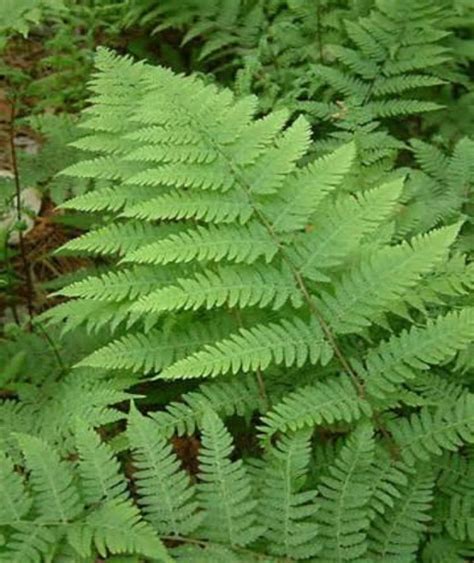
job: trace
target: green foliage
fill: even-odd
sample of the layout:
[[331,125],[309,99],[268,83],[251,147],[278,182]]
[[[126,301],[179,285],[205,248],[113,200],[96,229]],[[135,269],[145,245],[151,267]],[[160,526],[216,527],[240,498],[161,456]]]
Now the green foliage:
[[[41,12],[22,11],[18,30],[45,37],[45,58],[34,80],[6,73],[7,86],[20,85],[20,112],[30,95],[38,97],[38,109],[54,109],[28,121],[44,138],[38,155],[18,155],[21,183],[40,187],[62,209],[87,215],[91,228],[58,250],[58,258],[80,255],[98,266],[67,280],[52,282],[54,305],[32,321],[32,333],[6,327],[0,348],[0,560],[24,562],[61,561],[194,561],[257,562],[470,561],[474,555],[473,502],[474,451],[472,257],[473,126],[468,107],[472,92],[472,6],[463,0],[355,0],[247,0],[82,2],[69,1],[65,12],[42,10],[43,28],[34,24]],[[79,119],[60,113],[82,107],[95,43],[115,44],[121,28],[120,52],[139,53],[146,63],[99,48],[87,108]]]

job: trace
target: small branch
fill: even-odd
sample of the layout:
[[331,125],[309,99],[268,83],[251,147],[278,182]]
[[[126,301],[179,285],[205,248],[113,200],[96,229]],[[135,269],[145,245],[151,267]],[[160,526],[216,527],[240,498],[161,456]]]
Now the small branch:
[[34,288],[29,267],[23,233],[21,229],[22,213],[21,188],[16,151],[14,140],[15,134],[15,103],[13,99],[11,106],[11,110],[9,128],[9,141],[14,178],[15,190],[16,216],[17,215],[19,238],[19,244],[20,252],[26,284],[27,294],[27,306],[29,318],[28,325],[29,330],[33,332],[33,322],[34,308],[33,304]]
[[62,374],[66,374],[67,370],[66,366],[62,358],[58,348],[55,344],[53,340],[41,324],[37,323],[34,328],[38,328],[41,333],[44,337],[48,343],[55,357]]

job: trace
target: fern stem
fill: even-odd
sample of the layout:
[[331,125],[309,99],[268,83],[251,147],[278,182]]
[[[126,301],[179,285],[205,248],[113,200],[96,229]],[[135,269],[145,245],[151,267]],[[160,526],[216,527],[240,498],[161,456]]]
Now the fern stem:
[[283,250],[282,244],[278,236],[267,218],[254,203],[251,194],[251,189],[234,164],[219,147],[215,147],[227,161],[233,171],[249,202],[256,215],[270,236],[277,246],[283,259],[289,268],[313,317],[317,320],[344,371],[350,376],[354,383],[361,398],[365,398],[365,390],[363,382],[345,357],[337,342],[329,326],[317,308],[301,275],[297,268],[292,261]]
[[27,257],[23,233],[21,226],[22,216],[21,187],[15,144],[14,142],[16,105],[14,97],[11,102],[11,106],[9,128],[9,142],[13,172],[14,176],[15,194],[16,212],[18,224],[19,242],[20,254],[24,271],[27,294],[26,292],[28,316],[28,330],[33,333],[33,318],[34,312],[33,301],[34,289]]
[[292,274],[311,313],[320,325],[323,332],[343,369],[352,379],[357,389],[359,395],[363,398],[365,397],[365,390],[363,382],[345,357],[337,342],[336,338],[333,334],[328,324],[316,306],[311,296],[303,278],[297,268],[292,261],[283,250],[282,244],[269,221],[261,211],[254,205],[250,194],[250,190],[244,187],[249,202],[257,216],[265,228],[280,250],[280,254],[290,269]]

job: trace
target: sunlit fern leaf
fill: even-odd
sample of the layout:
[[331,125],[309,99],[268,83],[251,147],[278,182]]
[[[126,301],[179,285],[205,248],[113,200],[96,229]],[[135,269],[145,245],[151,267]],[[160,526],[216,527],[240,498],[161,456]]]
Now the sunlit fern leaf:
[[236,221],[244,225],[254,213],[254,209],[247,199],[238,194],[231,193],[223,195],[210,192],[187,191],[179,192],[174,191],[137,204],[128,206],[123,212],[122,216],[150,221],[172,219],[195,219],[212,223],[231,223]]
[[140,504],[147,519],[160,535],[185,535],[195,530],[201,519],[195,499],[195,491],[187,474],[181,470],[180,464],[158,423],[150,418],[142,416],[133,405],[128,418],[127,434],[133,454],[133,463],[135,468],[134,477]]
[[384,311],[388,311],[399,303],[403,303],[404,297],[419,281],[421,277],[429,273],[444,260],[459,230],[459,224],[434,231],[427,235],[414,238],[410,244],[404,243],[397,246],[383,248],[364,258],[335,283],[331,294],[325,293],[322,298],[323,312],[336,333],[357,332],[370,325],[373,320]]
[[262,210],[272,223],[272,229],[278,232],[288,232],[303,229],[309,222],[312,215],[327,195],[338,187],[354,162],[355,156],[355,144],[348,144],[330,154],[315,161],[294,173],[276,194],[276,198],[267,202],[262,206]]
[[110,302],[122,302],[126,300],[136,300],[156,291],[159,286],[166,287],[176,280],[178,273],[185,273],[181,267],[179,271],[174,267],[132,266],[117,270],[113,270],[97,276],[89,276],[84,279],[69,285],[56,293],[60,295],[85,299],[91,299]]
[[66,251],[85,252],[104,255],[124,255],[148,244],[155,243],[157,239],[164,237],[180,229],[175,226],[170,226],[165,228],[145,223],[131,222],[125,223],[113,223],[95,230],[92,230],[85,234],[77,238],[73,239],[61,247],[60,253]]
[[178,328],[167,332],[156,329],[151,330],[146,333],[130,333],[98,349],[81,361],[77,366],[94,367],[100,367],[108,369],[127,369],[141,373],[157,372],[176,362],[199,349],[203,346],[214,342],[218,339],[227,337],[234,325],[229,316],[215,319],[215,323],[195,323],[191,326],[183,329]]
[[91,299],[79,299],[65,302],[45,312],[41,317],[44,322],[55,325],[60,324],[63,334],[70,332],[82,325],[87,332],[96,333],[106,326],[112,333],[123,323],[129,318],[130,310],[130,306],[133,302],[128,301],[116,303]]
[[293,261],[303,276],[316,280],[323,275],[326,269],[340,265],[357,247],[363,237],[372,234],[380,224],[388,219],[393,212],[402,187],[402,182],[394,181],[383,185],[379,188],[366,192],[355,198],[351,195],[341,197],[333,203],[329,203],[318,211],[312,219],[313,230],[310,234],[301,236],[290,255],[294,255]]
[[271,237],[265,228],[258,223],[252,222],[240,226],[234,225],[198,226],[194,229],[189,229],[185,232],[170,236],[148,245],[140,245],[140,248],[127,253],[124,258],[126,262],[160,264],[166,264],[170,262],[188,262],[192,260],[207,261],[219,261],[225,259],[236,262],[250,263],[254,262],[260,257],[264,257],[266,261],[270,262],[278,250],[278,246]]
[[62,204],[60,207],[73,210],[87,212],[118,212],[128,205],[131,207],[138,205],[143,201],[148,201],[155,195],[151,188],[138,188],[137,186],[119,185],[112,187],[101,187],[97,186],[94,190],[80,196],[70,199]]
[[162,543],[150,524],[141,519],[140,512],[137,507],[128,502],[116,499],[106,502],[88,515],[84,523],[79,523],[71,527],[68,531],[68,541],[82,557],[89,557],[93,553],[92,545],[101,557],[107,557],[109,553],[114,554],[138,554],[163,562],[170,563],[172,560]]
[[283,320],[279,323],[261,324],[248,329],[243,329],[224,340],[216,342],[166,368],[158,377],[166,379],[197,377],[214,377],[221,374],[254,371],[267,368],[270,364],[290,366],[301,366],[308,362],[313,364],[331,357],[332,353],[318,324],[314,322],[307,323],[296,317],[290,320]]
[[138,300],[133,310],[143,314],[147,313],[180,310],[214,309],[225,306],[242,308],[249,307],[271,307],[274,311],[281,308],[289,301],[293,307],[300,307],[303,301],[301,294],[297,287],[292,273],[285,268],[278,269],[268,265],[255,265],[253,266],[220,266],[214,271],[200,272],[191,277],[175,279],[175,284],[169,285],[152,292]]

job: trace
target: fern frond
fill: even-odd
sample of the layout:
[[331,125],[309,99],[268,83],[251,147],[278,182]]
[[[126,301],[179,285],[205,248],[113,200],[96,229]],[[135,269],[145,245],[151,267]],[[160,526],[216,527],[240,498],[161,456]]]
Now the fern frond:
[[322,498],[318,516],[320,524],[320,532],[323,549],[320,555],[321,559],[338,561],[353,560],[363,557],[367,549],[366,537],[370,523],[370,508],[369,503],[372,491],[370,469],[374,459],[374,445],[373,430],[369,424],[364,422],[359,425],[351,434],[334,463],[328,470],[329,474],[321,479],[321,483],[318,488]]
[[241,195],[237,193],[219,194],[208,192],[188,191],[186,192],[171,192],[134,205],[128,205],[122,213],[123,217],[152,221],[157,220],[169,220],[194,219],[216,224],[221,223],[231,223],[235,221],[243,225],[250,219],[254,212],[252,205]]
[[111,333],[129,318],[131,302],[127,301],[117,303],[115,302],[100,301],[92,299],[80,299],[66,302],[46,311],[41,317],[42,320],[51,325],[60,325],[62,330],[62,335],[70,332],[82,325],[87,332],[96,333],[106,326]]
[[324,293],[322,297],[323,312],[333,328],[337,333],[357,332],[368,326],[379,315],[396,307],[403,300],[408,291],[418,283],[423,276],[434,270],[446,256],[450,246],[458,234],[459,224],[434,231],[425,236],[421,236],[412,240],[411,244],[403,243],[397,246],[383,248],[364,258],[338,281],[334,284],[332,295]]
[[320,551],[321,546],[318,540],[319,527],[315,516],[318,509],[316,498],[318,491],[302,489],[309,463],[311,450],[311,432],[305,431],[300,431],[284,437],[268,452],[262,474],[263,489],[260,504],[260,513],[262,520],[267,526],[264,537],[269,544],[269,552],[275,555],[301,559],[314,556]]
[[298,241],[298,245],[290,253],[295,256],[293,260],[303,276],[317,280],[323,275],[325,270],[339,265],[356,249],[363,237],[373,233],[380,224],[389,218],[393,211],[402,188],[402,182],[398,180],[383,185],[375,189],[359,195],[357,199],[352,196],[344,196],[326,208],[319,211],[313,219],[314,231],[308,235],[303,235]]
[[89,232],[75,239],[73,239],[61,247],[60,252],[65,251],[84,252],[107,255],[124,255],[137,249],[145,245],[156,242],[157,237],[166,236],[167,233],[160,228],[146,223],[130,222],[124,223],[114,223]]
[[216,318],[214,323],[195,323],[187,329],[176,329],[170,332],[153,329],[146,333],[130,333],[100,348],[79,362],[76,366],[87,367],[100,367],[108,369],[128,369],[139,373],[157,372],[201,348],[203,346],[214,342],[220,338],[225,338],[234,326],[229,318]]
[[415,100],[407,100],[388,100],[375,102],[372,102],[366,106],[366,110],[371,112],[374,118],[382,118],[393,117],[436,111],[441,109],[445,106],[432,102],[428,102]]
[[109,553],[114,554],[138,554],[167,563],[172,561],[161,541],[149,524],[142,520],[138,508],[131,503],[115,499],[105,503],[88,515],[84,523],[78,524],[68,530],[68,541],[83,558],[91,555],[93,545],[101,557],[107,557]]
[[417,378],[417,370],[426,370],[432,365],[437,365],[454,357],[458,351],[465,349],[474,338],[474,310],[468,308],[461,311],[451,312],[444,316],[428,320],[425,328],[412,327],[409,331],[403,331],[400,335],[392,337],[389,341],[383,342],[376,348],[369,351],[365,362],[366,366],[363,376],[366,380],[368,393],[382,397],[397,390],[398,386],[402,383]]
[[134,476],[140,504],[147,519],[160,535],[185,535],[195,530],[200,521],[200,515],[197,511],[197,504],[195,500],[195,492],[188,476],[181,470],[179,462],[163,434],[159,425],[150,418],[142,416],[133,405],[128,418],[127,434],[133,453],[135,471]]
[[263,212],[271,221],[273,230],[277,232],[289,232],[302,229],[309,223],[310,219],[326,196],[333,191],[336,190],[353,164],[355,157],[355,146],[352,142],[339,148],[331,154],[320,158],[300,169],[293,175],[289,177],[287,181],[278,192],[273,200],[266,202],[262,207]]
[[159,313],[164,311],[208,309],[215,309],[223,306],[244,308],[249,307],[270,307],[274,310],[280,309],[289,301],[294,308],[302,306],[302,297],[291,272],[286,269],[278,269],[268,265],[256,265],[252,266],[222,266],[217,268],[215,272],[198,273],[188,278],[178,278],[174,284],[155,291],[138,300],[132,311],[139,313]]
[[193,434],[202,423],[202,417],[210,409],[223,418],[235,415],[247,416],[262,408],[256,378],[252,375],[226,380],[221,380],[203,383],[196,390],[184,394],[179,401],[172,402],[167,405],[164,411],[158,411],[150,414],[151,418],[156,421],[162,434],[167,438],[175,433],[178,435]]
[[427,407],[422,408],[418,414],[414,414],[409,418],[397,419],[389,423],[389,429],[406,462],[412,463],[418,459],[424,461],[429,460],[431,456],[440,456],[444,450],[454,451],[466,442],[470,443],[474,442],[474,395],[469,394],[452,403],[440,406],[434,410]]
[[381,514],[394,507],[396,503],[401,496],[400,490],[408,484],[408,476],[412,468],[407,467],[403,462],[393,459],[385,449],[378,447],[375,451],[375,459],[371,470],[372,474],[371,482],[372,490],[370,501],[370,507],[373,512],[371,519]]
[[474,504],[472,496],[458,495],[453,495],[450,500],[450,513],[449,518],[446,523],[446,530],[453,539],[461,541],[472,541],[474,538]]
[[385,560],[389,558],[403,560],[413,560],[418,549],[422,534],[430,520],[429,512],[433,497],[434,476],[428,467],[421,467],[416,469],[415,474],[409,477],[407,485],[400,489],[400,497],[396,501],[393,507],[388,509],[385,513],[376,517],[370,529],[369,536],[369,554],[376,559]]
[[202,443],[199,455],[199,471],[198,498],[204,509],[204,518],[201,529],[202,533],[212,541],[234,545],[247,545],[256,539],[263,531],[257,524],[256,501],[252,499],[252,492],[249,478],[241,460],[231,461],[229,457],[232,451],[232,438],[222,422],[214,412],[208,411],[204,416],[202,422]]
[[287,395],[267,412],[262,418],[262,425],[259,430],[265,440],[277,433],[283,433],[300,429],[309,426],[325,424],[332,424],[339,421],[352,422],[357,420],[364,415],[370,415],[370,405],[358,396],[357,391],[350,379],[344,375],[336,379],[330,379],[313,386],[302,387]]
[[106,443],[101,441],[95,431],[88,427],[84,420],[77,420],[75,434],[75,441],[79,456],[78,470],[81,478],[81,495],[84,502],[88,505],[92,505],[116,499],[126,500],[128,496],[127,489],[127,484],[121,472],[120,464],[115,458],[111,449]]
[[63,208],[86,212],[118,212],[129,204],[131,208],[144,200],[149,200],[155,193],[149,188],[143,188],[123,184],[113,187],[103,187],[97,186],[94,190],[66,201],[59,207]]
[[55,294],[84,299],[91,299],[110,302],[122,302],[126,300],[133,301],[149,294],[161,286],[166,286],[176,280],[177,270],[171,266],[167,268],[148,266],[134,266],[115,271],[110,271],[97,276],[89,276],[84,279],[69,285]]
[[0,452],[0,493],[2,498],[2,502],[0,506],[0,526],[13,525],[17,522],[21,521],[25,515],[29,512],[32,502],[30,497],[25,488],[24,482],[18,473],[14,469],[14,463],[2,452]]
[[34,494],[34,506],[43,521],[61,522],[65,524],[73,519],[81,512],[82,508],[77,489],[73,481],[73,476],[67,464],[59,458],[58,454],[45,442],[39,438],[24,434],[17,434],[18,442],[26,460],[26,464],[31,473],[29,481]]
[[432,76],[420,74],[410,74],[408,75],[403,75],[386,78],[384,77],[378,78],[374,81],[373,90],[374,96],[381,97],[389,95],[399,94],[408,90],[425,87],[429,87],[441,85],[445,82],[439,78]]
[[199,226],[194,229],[189,229],[181,234],[173,235],[148,245],[143,245],[138,249],[128,253],[124,256],[124,261],[137,263],[160,264],[166,264],[170,262],[188,262],[192,260],[207,261],[219,261],[225,259],[238,263],[242,262],[250,264],[262,257],[269,263],[279,249],[264,227],[254,221],[245,225],[218,225],[205,227]]
[[207,346],[203,349],[175,363],[163,370],[159,377],[166,379],[197,377],[214,377],[221,374],[254,371],[267,368],[270,364],[290,366],[294,365],[301,366],[307,362],[314,364],[320,361],[325,361],[332,356],[332,350],[327,343],[319,326],[316,322],[306,323],[297,317],[292,320],[284,320],[279,323],[261,324],[248,329],[243,329],[226,339]]
[[58,539],[54,529],[45,526],[41,520],[36,522],[24,522],[13,525],[13,531],[5,545],[5,550],[0,551],[0,561],[7,563],[43,563],[51,554]]

